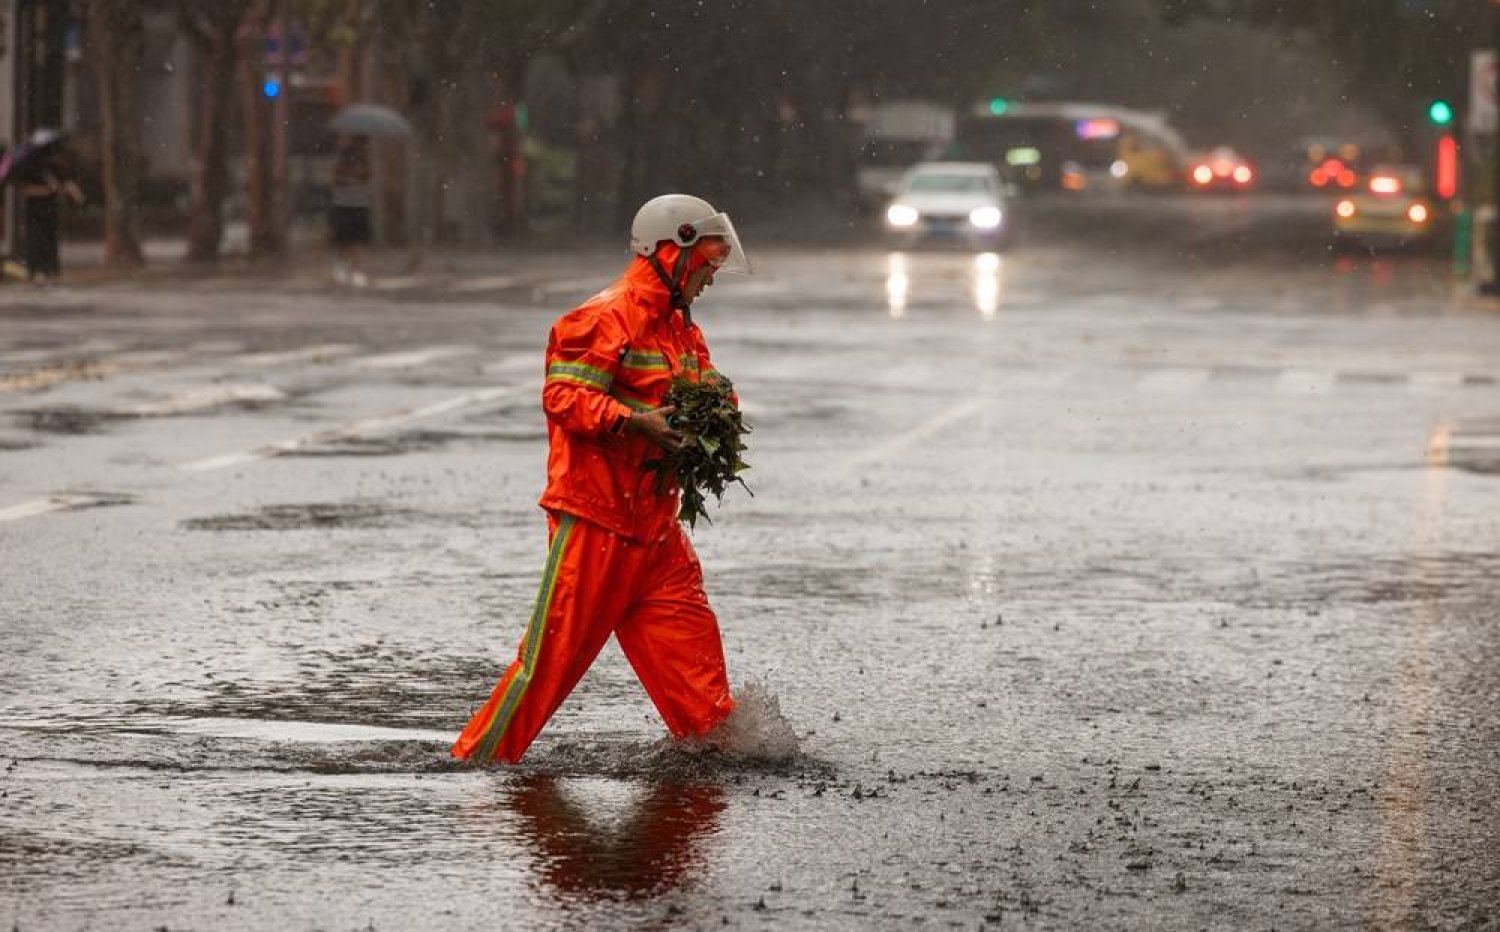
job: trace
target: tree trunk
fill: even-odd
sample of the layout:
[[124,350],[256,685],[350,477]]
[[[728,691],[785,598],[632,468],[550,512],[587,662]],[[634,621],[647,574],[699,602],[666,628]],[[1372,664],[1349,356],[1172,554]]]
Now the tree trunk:
[[187,261],[211,264],[219,258],[223,232],[223,203],[228,189],[227,132],[233,92],[236,60],[235,36],[240,24],[241,6],[237,4],[230,10],[220,10],[218,16],[196,23],[188,30],[198,52],[202,94],[196,99],[195,162],[192,180]]
[[105,264],[110,268],[125,269],[142,267],[144,259],[138,225],[138,202],[140,183],[140,151],[135,117],[136,81],[144,49],[144,24],[140,5],[129,0],[92,0],[88,8],[87,30],[99,93],[102,172],[104,199]]
[[[385,246],[405,246],[409,244],[408,204],[409,154],[412,141],[404,139],[378,141],[378,156],[381,169],[378,194],[381,218],[381,240]],[[403,111],[408,109],[405,93],[408,82],[406,74],[393,69],[386,69],[379,79],[382,85],[380,99],[387,104]]]
[[271,21],[276,12],[276,3],[261,0],[241,24],[237,37],[241,111],[246,164],[246,218],[249,235],[249,254],[256,258],[280,256],[284,250],[283,232],[279,225],[275,190],[274,151],[272,127],[272,108],[264,93],[264,42]]
[[344,0],[338,23],[333,36],[336,50],[334,74],[337,91],[341,95],[340,104],[348,104],[365,100],[366,93],[363,60],[368,38],[365,26],[365,0]]

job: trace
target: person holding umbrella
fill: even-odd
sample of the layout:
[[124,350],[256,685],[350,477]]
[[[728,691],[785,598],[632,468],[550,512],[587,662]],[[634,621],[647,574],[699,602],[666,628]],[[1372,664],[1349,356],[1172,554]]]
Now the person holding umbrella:
[[340,135],[341,140],[332,180],[330,215],[330,236],[337,255],[334,270],[335,282],[361,287],[369,283],[361,267],[362,254],[372,241],[372,208],[370,152],[369,138],[408,138],[412,131],[410,123],[396,111],[378,104],[359,103],[342,108],[329,122],[329,128]]
[[45,280],[60,275],[60,197],[65,197],[77,207],[85,201],[79,186],[69,176],[59,152],[67,135],[59,130],[44,128],[35,131],[0,160],[0,182],[15,182],[22,199],[19,254],[30,280]]
[[371,242],[371,196],[369,184],[370,172],[367,141],[361,137],[351,137],[340,145],[333,173],[329,222],[331,239],[337,255],[334,267],[335,282],[361,288],[369,283],[361,267],[362,254]]

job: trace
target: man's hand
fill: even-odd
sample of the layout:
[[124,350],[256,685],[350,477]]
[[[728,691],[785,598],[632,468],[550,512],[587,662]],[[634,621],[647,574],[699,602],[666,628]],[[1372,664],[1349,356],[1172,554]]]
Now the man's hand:
[[676,451],[682,445],[683,439],[681,434],[669,426],[668,418],[676,409],[671,406],[664,406],[644,412],[633,413],[625,422],[625,428],[627,433],[644,438],[670,452]]

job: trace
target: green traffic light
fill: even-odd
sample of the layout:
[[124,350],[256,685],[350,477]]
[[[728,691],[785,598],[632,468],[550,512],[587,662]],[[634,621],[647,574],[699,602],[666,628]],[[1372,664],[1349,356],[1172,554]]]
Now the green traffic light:
[[1444,100],[1434,100],[1429,104],[1428,115],[1429,119],[1434,125],[1445,126],[1451,123],[1454,117],[1453,105]]
[[989,102],[989,109],[992,114],[998,116],[1004,114],[1009,107],[1009,103],[1005,98],[999,97],[994,97]]

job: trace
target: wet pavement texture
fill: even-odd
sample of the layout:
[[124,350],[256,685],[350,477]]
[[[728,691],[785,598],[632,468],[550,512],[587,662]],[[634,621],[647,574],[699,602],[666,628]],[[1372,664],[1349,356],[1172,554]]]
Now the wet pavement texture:
[[622,257],[503,258],[474,277],[341,293],[314,283],[266,289],[231,283],[70,288],[0,293],[0,651],[0,918],[18,929],[803,928],[1496,928],[1500,888],[1500,628],[1500,315],[1457,298],[1442,269],[1420,258],[1193,261],[1039,241],[999,257],[952,251],[754,249],[759,275],[714,286],[696,312],[751,421],[752,498],[734,493],[694,535],[760,755],[700,755],[672,747],[621,654],[611,644],[519,768],[486,771],[452,763],[445,749],[515,651],[542,568],[544,428],[537,404],[545,331],[554,317],[607,279]]

